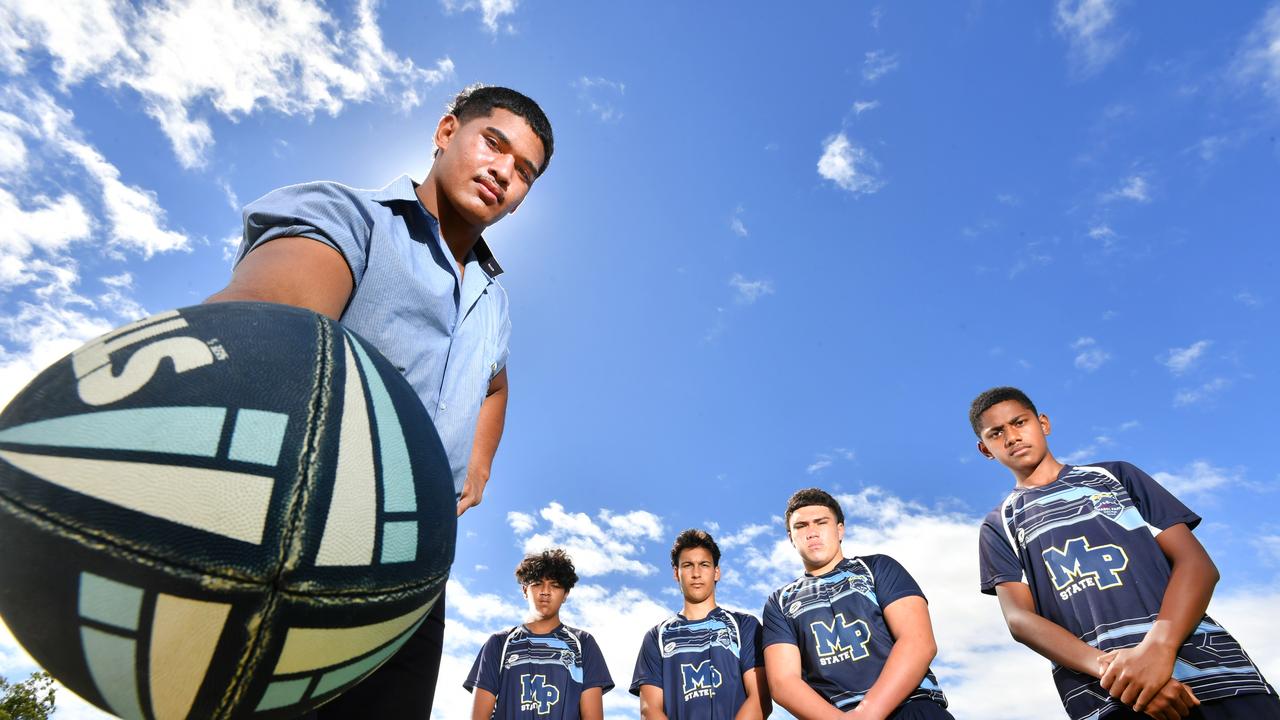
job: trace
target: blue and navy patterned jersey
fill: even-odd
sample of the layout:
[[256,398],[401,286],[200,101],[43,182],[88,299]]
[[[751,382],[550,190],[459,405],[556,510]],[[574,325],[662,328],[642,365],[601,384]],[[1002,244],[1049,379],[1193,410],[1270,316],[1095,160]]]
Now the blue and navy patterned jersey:
[[[917,583],[898,562],[884,554],[843,559],[833,570],[820,576],[805,576],[775,591],[766,603],[763,614],[764,646],[782,643],[796,645],[801,653],[802,677],[809,686],[838,708],[848,710],[862,700],[880,675],[894,642],[883,615],[883,609],[905,596],[924,596]],[[947,702],[933,674],[929,669],[918,688],[906,699],[928,699],[945,707]]]
[[[1157,617],[1172,568],[1154,536],[1177,523],[1194,528],[1201,519],[1139,468],[1124,462],[1107,462],[1089,466],[1065,466],[1055,481],[1038,488],[1017,489],[985,519],[980,534],[981,591],[993,595],[997,584],[1022,581],[1031,588],[1037,613],[1063,627],[1087,643],[1102,650],[1133,647],[1143,639]],[[1269,691],[1269,686],[1235,639],[1207,615],[1179,651],[1172,677],[1188,685],[1201,701]],[[1123,709],[1093,677],[1054,665],[1054,680],[1068,714],[1074,720],[1098,718]]]
[[743,674],[763,664],[761,625],[753,616],[716,607],[703,620],[691,621],[678,614],[649,630],[642,643],[636,664],[630,691],[639,696],[641,685],[653,685],[663,689],[664,713],[672,720],[732,720],[746,699]]
[[579,718],[579,703],[583,690],[598,687],[606,694],[614,685],[598,645],[592,636],[584,631],[562,625],[550,633],[536,634],[521,626],[492,635],[482,647],[464,684],[469,692],[476,686],[497,696],[493,716],[494,720],[566,720]]

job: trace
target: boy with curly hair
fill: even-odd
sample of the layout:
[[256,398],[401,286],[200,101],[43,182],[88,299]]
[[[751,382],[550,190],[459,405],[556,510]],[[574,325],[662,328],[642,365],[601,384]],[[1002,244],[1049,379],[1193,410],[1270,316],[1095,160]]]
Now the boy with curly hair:
[[464,684],[473,694],[472,720],[570,720],[603,720],[603,697],[614,685],[598,645],[593,637],[585,631],[563,625],[558,614],[569,592],[578,580],[572,560],[561,548],[526,556],[516,568],[515,574],[529,608],[528,620],[521,625],[493,634],[483,646]]

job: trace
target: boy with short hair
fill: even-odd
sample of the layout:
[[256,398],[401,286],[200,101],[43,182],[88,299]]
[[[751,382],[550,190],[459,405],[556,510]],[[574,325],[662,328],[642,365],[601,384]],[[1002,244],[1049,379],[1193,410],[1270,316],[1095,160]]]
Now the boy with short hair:
[[715,589],[720,577],[720,549],[708,532],[689,528],[678,535],[671,551],[672,572],[684,596],[683,612],[664,621],[647,632],[638,655],[630,691],[641,698],[642,720],[760,720],[771,713],[763,665],[760,623],[750,614],[726,610],[716,604]]
[[996,595],[1013,637],[1053,662],[1055,683],[1068,715],[1075,720],[1098,718],[1117,720],[1147,716],[1168,720],[1182,718],[1280,720],[1280,701],[1236,640],[1204,613],[1219,576],[1215,565],[1191,532],[1201,519],[1139,468],[1124,462],[1106,462],[1085,466],[1063,465],[1052,456],[1046,441],[1051,429],[1048,416],[1038,413],[1030,399],[1015,387],[996,387],[981,394],[972,403],[969,416],[980,453],[1008,467],[1015,477],[1015,490],[983,521],[979,548],[982,592]]
[[937,652],[926,603],[919,586],[898,562],[883,554],[844,558],[841,545],[844,535],[844,514],[838,502],[823,490],[813,488],[797,491],[789,498],[784,521],[790,541],[800,554],[806,575],[772,593],[764,609],[764,653],[769,686],[774,699],[801,720],[849,717],[902,720],[951,719],[946,700],[928,665]]
[[524,624],[494,634],[485,642],[463,686],[474,694],[472,720],[603,720],[603,697],[614,685],[598,645],[590,633],[560,624],[559,610],[578,578],[571,560],[562,549],[554,549],[526,556],[516,569],[515,574],[529,607],[528,619]]

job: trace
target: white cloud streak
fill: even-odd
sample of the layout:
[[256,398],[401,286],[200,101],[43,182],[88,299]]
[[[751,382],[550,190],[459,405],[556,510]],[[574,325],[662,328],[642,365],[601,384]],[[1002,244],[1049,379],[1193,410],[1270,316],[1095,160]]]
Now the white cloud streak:
[[[480,13],[483,24],[491,33],[498,33],[503,16],[513,15],[519,4],[519,0],[442,0],[442,5],[447,13],[452,13],[466,11],[475,11]],[[506,28],[507,32],[514,32],[514,27],[508,22]]]
[[1073,74],[1082,79],[1098,72],[1116,56],[1124,43],[1124,37],[1117,33],[1113,25],[1116,13],[1114,0],[1058,0],[1054,10],[1054,25],[1056,30],[1067,39],[1069,48],[1068,57]]
[[1217,397],[1220,393],[1231,385],[1231,381],[1222,377],[1216,377],[1199,386],[1181,389],[1175,395],[1173,402],[1175,407],[1184,407],[1198,405],[1212,400]]
[[890,54],[883,50],[873,50],[865,53],[862,75],[867,82],[874,82],[895,69],[900,65],[896,54]]
[[1077,353],[1074,359],[1075,368],[1088,372],[1092,372],[1098,369],[1110,359],[1110,354],[1100,347],[1095,339],[1091,337],[1079,337],[1071,346]]
[[597,117],[602,122],[609,123],[618,121],[623,117],[623,113],[619,107],[621,99],[625,94],[625,84],[609,80],[601,77],[591,78],[584,76],[573,82],[573,86],[578,92],[579,101],[586,110]]
[[1245,38],[1232,64],[1231,72],[1238,84],[1255,85],[1274,101],[1280,102],[1280,3],[1273,3]]
[[1103,201],[1126,200],[1141,203],[1147,203],[1151,201],[1149,183],[1143,175],[1132,175],[1124,180],[1113,190],[1103,195]]
[[876,192],[883,186],[883,182],[876,177],[879,171],[879,165],[866,149],[851,142],[842,131],[824,141],[823,153],[816,165],[820,176],[835,183],[839,187],[857,196]]
[[1194,366],[1212,344],[1211,340],[1200,340],[1185,348],[1172,348],[1156,359],[1164,365],[1175,375],[1183,375]]
[[1155,472],[1151,476],[1173,494],[1180,497],[1205,494],[1228,485],[1238,484],[1242,481],[1239,471],[1217,467],[1204,460],[1196,460],[1177,472]]
[[729,279],[729,284],[736,292],[735,300],[741,304],[753,304],[762,296],[774,294],[775,290],[771,281],[763,279],[759,280],[748,280],[740,274],[736,273]]
[[[383,98],[405,110],[419,104],[422,90],[453,76],[453,62],[445,57],[432,68],[423,68],[385,48],[377,25],[376,0],[359,0],[353,24],[345,28],[319,5],[305,0],[195,0],[135,7],[115,0],[77,0],[75,10],[56,3],[24,2],[9,5],[2,12],[19,33],[11,37],[0,36],[0,57],[21,72],[37,50],[49,55],[63,87],[92,79],[108,87],[127,87],[141,95],[145,110],[161,127],[183,167],[202,167],[215,141],[210,124],[193,109],[207,105],[232,120],[263,110],[308,117],[320,110],[336,116],[347,103]],[[138,202],[136,198],[119,198],[126,205]]]
[[563,548],[572,558],[578,573],[584,578],[616,573],[640,576],[652,575],[657,568],[638,559],[645,547],[644,541],[660,541],[663,537],[663,527],[658,517],[646,511],[636,511],[620,514],[604,509],[594,518],[582,512],[568,512],[560,502],[551,502],[535,514],[512,512],[508,514],[508,524],[519,539],[524,553],[534,553],[556,547]]

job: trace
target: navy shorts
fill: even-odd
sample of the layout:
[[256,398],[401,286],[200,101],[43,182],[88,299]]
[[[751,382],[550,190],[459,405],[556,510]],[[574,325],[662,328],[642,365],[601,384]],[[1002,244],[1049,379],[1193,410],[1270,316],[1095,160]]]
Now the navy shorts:
[[904,703],[888,716],[886,720],[954,720],[952,715],[943,707],[937,703],[930,700],[918,699]]
[[[1202,701],[1201,705],[1193,710],[1186,720],[1280,720],[1280,699],[1274,694],[1252,694],[1209,701]],[[1127,710],[1106,714],[1103,720],[1150,720],[1150,716]]]

